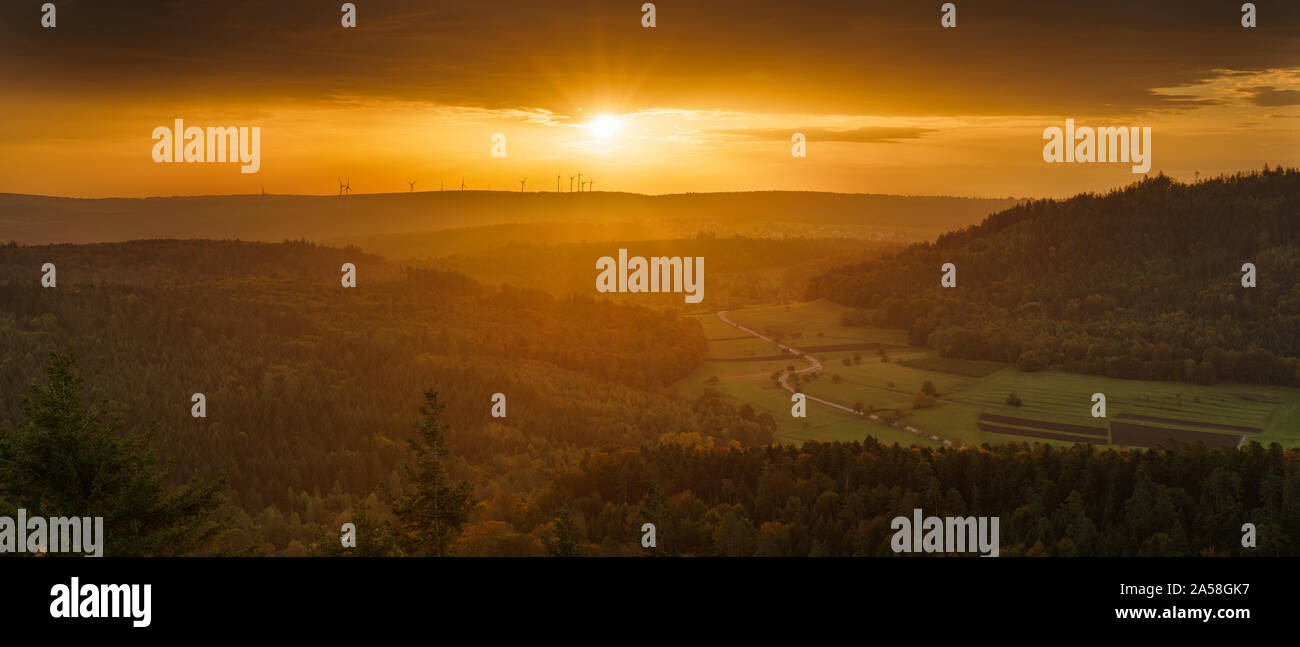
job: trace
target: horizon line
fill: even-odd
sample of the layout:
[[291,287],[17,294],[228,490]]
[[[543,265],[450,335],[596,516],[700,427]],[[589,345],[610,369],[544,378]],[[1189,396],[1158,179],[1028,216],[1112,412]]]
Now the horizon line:
[[89,197],[23,193],[0,191],[0,198],[34,198],[58,200],[148,200],[171,199],[269,197],[292,198],[355,198],[364,197],[466,193],[522,196],[603,194],[613,196],[626,196],[656,198],[687,196],[706,196],[748,194],[811,194],[837,196],[964,199],[969,200],[1014,200],[1043,199],[1027,196],[969,196],[946,194],[906,194],[773,189],[763,190],[744,190],[692,191],[677,193],[642,193],[626,191],[593,191],[571,192],[539,191],[520,191],[485,189],[455,189],[449,190],[376,192],[341,195],[330,193],[319,194],[285,193],[182,194],[135,196],[109,196]]

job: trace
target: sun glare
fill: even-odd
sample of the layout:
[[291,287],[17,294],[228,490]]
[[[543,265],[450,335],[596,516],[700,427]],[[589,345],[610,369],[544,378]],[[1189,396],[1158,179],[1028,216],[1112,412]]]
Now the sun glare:
[[614,117],[607,115],[600,115],[588,123],[587,126],[591,133],[598,138],[603,139],[611,137],[616,134],[621,128],[621,121]]

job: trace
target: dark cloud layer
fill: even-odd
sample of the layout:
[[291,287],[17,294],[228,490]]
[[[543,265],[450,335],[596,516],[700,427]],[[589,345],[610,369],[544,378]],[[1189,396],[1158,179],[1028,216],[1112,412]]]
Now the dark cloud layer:
[[[639,1],[524,2],[519,0],[455,3],[402,0],[358,0],[359,28],[341,29],[337,2],[241,0],[59,0],[57,30],[39,28],[39,2],[0,3],[1,102],[18,101],[34,92],[61,96],[114,95],[319,101],[339,94],[490,107],[534,106],[562,113],[597,105],[618,109],[660,106],[778,112],[861,114],[1076,114],[1187,107],[1189,102],[1149,91],[1214,76],[1214,70],[1256,70],[1300,65],[1300,3],[1260,3],[1259,28],[1241,29],[1239,3],[1218,1],[958,2],[958,29],[939,28],[939,2],[829,2],[666,0],[658,2],[658,28],[642,29]],[[1291,101],[1276,93],[1263,93],[1255,101]]]
[[1275,107],[1295,105],[1300,105],[1300,91],[1294,90],[1280,90],[1273,87],[1266,86],[1252,89],[1249,94],[1250,100],[1256,105],[1270,107]]

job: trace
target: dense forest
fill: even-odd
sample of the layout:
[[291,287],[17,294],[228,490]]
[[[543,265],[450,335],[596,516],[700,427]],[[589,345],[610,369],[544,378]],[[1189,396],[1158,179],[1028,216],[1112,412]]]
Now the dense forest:
[[[398,486],[421,390],[436,385],[446,403],[452,475],[474,481],[486,508],[512,506],[554,467],[568,464],[582,449],[661,441],[742,446],[768,444],[775,425],[713,398],[683,401],[662,389],[694,369],[707,348],[699,323],[663,311],[577,297],[558,298],[533,290],[483,286],[455,273],[397,266],[354,249],[337,249],[300,242],[278,244],[205,241],[142,241],[84,246],[0,247],[0,272],[13,279],[0,284],[0,424],[16,424],[29,383],[41,381],[51,350],[75,356],[87,401],[109,400],[104,415],[120,415],[127,429],[157,423],[154,445],[178,483],[191,476],[227,477],[234,518],[218,544],[235,551],[253,543],[265,552],[302,552],[321,525],[334,526],[358,500],[372,499],[380,482]],[[58,287],[41,288],[39,271],[45,261],[56,264]],[[342,263],[356,264],[358,288],[340,287]],[[190,417],[193,393],[206,395],[206,418]],[[492,394],[506,395],[506,418],[491,417]]]
[[[1300,385],[1300,205],[1300,169],[1264,170],[1183,184],[1161,175],[1104,195],[1085,194],[1065,200],[1035,200],[989,216],[982,223],[878,259],[834,269],[811,280],[806,295],[875,310],[878,324],[908,329],[911,343],[930,346],[949,357],[1016,362],[1025,371],[1056,367],[1078,372],[1136,379],[1180,380],[1204,384],[1226,381]],[[948,262],[956,266],[956,288],[940,286],[941,267]],[[1243,264],[1255,265],[1257,287],[1243,287]]]
[[[646,520],[657,524],[658,552],[673,555],[778,556],[892,556],[890,520],[919,508],[927,516],[999,516],[1002,556],[1155,555],[1297,555],[1300,547],[1300,451],[1252,445],[1241,451],[1181,445],[1155,450],[1102,452],[1083,444],[1066,449],[1012,443],[962,449],[885,446],[870,438],[861,443],[824,443],[713,451],[667,446],[593,453],[556,479],[554,496],[574,519],[576,542],[592,553],[636,552],[623,547]],[[1255,523],[1260,543],[1253,549],[1241,548],[1242,523]]]

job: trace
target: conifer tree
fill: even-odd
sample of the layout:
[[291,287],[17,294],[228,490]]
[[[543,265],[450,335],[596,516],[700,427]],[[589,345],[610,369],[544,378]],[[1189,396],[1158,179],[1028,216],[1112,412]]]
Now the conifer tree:
[[415,458],[415,466],[406,465],[408,484],[402,493],[390,498],[390,505],[396,518],[397,539],[405,554],[412,556],[445,556],[477,503],[470,484],[465,481],[455,484],[451,483],[441,460],[447,454],[444,433],[449,426],[438,421],[446,405],[438,401],[436,390],[426,390],[424,394],[426,404],[420,409],[424,417],[419,427],[419,437],[408,441]]
[[559,557],[577,557],[583,555],[577,536],[575,521],[567,508],[560,508],[554,522],[554,536],[545,542],[548,555]]
[[204,482],[195,475],[181,488],[168,492],[168,472],[159,466],[149,444],[152,427],[146,432],[123,432],[121,420],[106,416],[107,399],[94,409],[82,402],[80,379],[71,355],[52,352],[47,368],[48,386],[32,385],[17,424],[0,430],[0,505],[7,516],[22,507],[29,517],[104,517],[104,554],[111,556],[141,556],[186,554],[204,546],[216,531],[217,513],[223,502],[224,478]]

